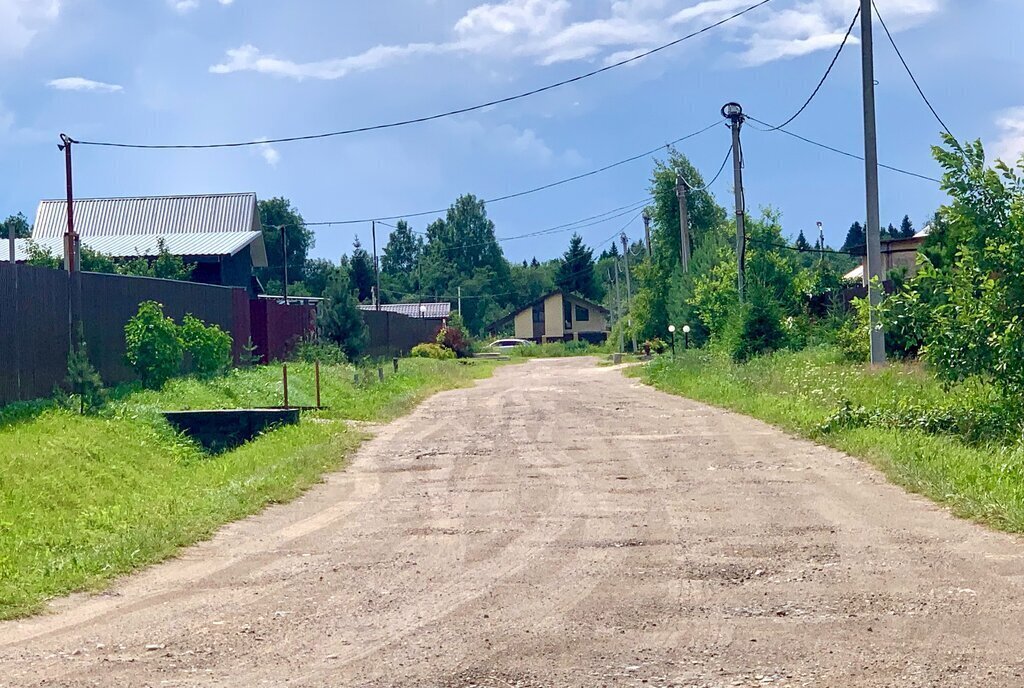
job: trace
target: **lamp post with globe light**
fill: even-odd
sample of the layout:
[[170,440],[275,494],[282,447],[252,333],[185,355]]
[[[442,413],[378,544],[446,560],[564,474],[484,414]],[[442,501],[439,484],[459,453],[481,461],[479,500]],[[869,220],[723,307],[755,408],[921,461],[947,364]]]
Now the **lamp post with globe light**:
[[673,356],[673,360],[675,358],[676,348],[675,341],[675,337],[676,329],[675,325],[669,325],[668,329],[671,336],[671,344]]
[[689,339],[689,335],[691,331],[690,325],[684,325],[682,329],[684,333],[684,349],[688,350]]

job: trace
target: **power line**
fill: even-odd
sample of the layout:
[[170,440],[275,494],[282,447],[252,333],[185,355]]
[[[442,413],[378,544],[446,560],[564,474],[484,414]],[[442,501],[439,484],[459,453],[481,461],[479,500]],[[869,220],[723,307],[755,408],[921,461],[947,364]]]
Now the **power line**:
[[695,188],[690,184],[688,180],[686,181],[689,192],[699,192],[706,191],[718,180],[725,169],[732,155],[733,149],[731,144],[728,149],[721,165],[718,171],[710,182],[699,188]]
[[747,242],[762,246],[781,249],[810,254],[817,253],[823,253],[861,257],[860,255],[851,251],[847,251],[832,249],[824,247],[818,248],[810,248],[804,249],[786,244],[780,244],[747,237]]
[[903,66],[921,97],[932,114],[942,128],[947,134],[955,139],[949,128],[942,119],[925,94],[916,77],[903,56],[884,20],[878,11],[877,5],[872,1],[872,5],[879,20],[892,46]]
[[580,75],[521,93],[479,104],[450,110],[440,113],[404,120],[324,133],[258,140],[207,144],[137,144],[99,141],[71,140],[74,144],[133,149],[197,149],[232,148],[294,142],[298,141],[322,139],[352,134],[400,127],[427,122],[474,111],[522,99],[577,82],[632,63],[696,37],[732,21],[769,3],[772,0],[761,0],[747,8],[684,36],[641,53]]
[[826,70],[817,85],[804,103],[791,117],[781,124],[770,129],[770,131],[780,130],[784,127],[790,124],[800,116],[816,97],[830,75],[849,39],[861,13],[859,6],[856,12],[843,39]]
[[[772,132],[777,131],[812,145],[855,160],[864,161],[863,155],[856,154],[819,142],[786,129],[776,128],[772,128],[772,125],[750,115],[746,115],[747,120],[755,122],[763,125],[768,129],[763,129],[756,127],[752,127],[754,130],[762,132]],[[879,167],[902,174],[936,183],[942,183],[939,179],[890,165],[879,163]]]
[[[486,204],[491,204],[525,196],[599,174],[622,165],[647,157],[677,144],[705,133],[715,127],[721,124],[717,120],[709,125],[659,146],[590,171],[565,178],[533,188],[481,201]],[[413,213],[387,216],[345,220],[306,223],[306,226],[324,226],[367,223],[374,221],[380,222],[388,220],[397,220],[442,214],[446,212],[448,208],[443,208]]]

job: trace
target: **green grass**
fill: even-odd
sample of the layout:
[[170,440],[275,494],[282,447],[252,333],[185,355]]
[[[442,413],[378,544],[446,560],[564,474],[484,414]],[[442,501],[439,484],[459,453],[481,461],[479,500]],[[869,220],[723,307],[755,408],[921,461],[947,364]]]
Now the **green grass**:
[[948,506],[953,513],[1011,532],[1024,532],[1024,451],[1018,441],[970,442],[959,436],[880,422],[868,426],[828,426],[838,410],[846,404],[872,411],[913,408],[942,408],[951,395],[984,398],[982,393],[972,388],[947,390],[919,366],[895,364],[879,371],[843,362],[837,354],[821,349],[795,353],[780,353],[740,365],[707,352],[689,352],[673,362],[667,357],[627,372],[662,390],[756,417],[796,434],[865,459],[883,471],[893,482]]
[[[304,415],[300,425],[275,430],[235,450],[211,457],[172,431],[159,414],[160,410],[270,406],[281,404],[280,366],[237,370],[212,381],[174,380],[160,391],[122,390],[100,415],[83,417],[52,404],[37,403],[5,409],[0,419],[0,620],[37,612],[48,598],[78,590],[99,588],[111,578],[172,555],[182,547],[210,536],[222,524],[252,514],[266,505],[291,499],[318,481],[325,472],[339,468],[363,436],[344,421],[386,421],[399,415],[433,392],[465,385],[492,372],[496,364],[480,361],[471,363],[403,359],[399,375],[387,371],[386,381],[353,384],[353,369],[343,365],[322,368],[322,401],[330,409]],[[289,364],[290,402],[295,405],[313,405],[315,397],[311,364]]]

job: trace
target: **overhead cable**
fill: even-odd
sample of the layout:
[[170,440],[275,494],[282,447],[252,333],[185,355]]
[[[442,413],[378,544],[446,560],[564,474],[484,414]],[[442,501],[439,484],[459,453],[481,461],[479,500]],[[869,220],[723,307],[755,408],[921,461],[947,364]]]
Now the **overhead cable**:
[[372,131],[396,128],[440,119],[479,110],[522,99],[569,85],[632,63],[687,41],[732,21],[769,3],[772,0],[762,0],[720,20],[674,40],[638,54],[579,75],[521,93],[474,105],[445,111],[440,113],[403,120],[329,132],[276,138],[219,143],[193,144],[145,144],[104,141],[70,140],[75,144],[107,147],[141,149],[205,149],[256,146],[322,139]]

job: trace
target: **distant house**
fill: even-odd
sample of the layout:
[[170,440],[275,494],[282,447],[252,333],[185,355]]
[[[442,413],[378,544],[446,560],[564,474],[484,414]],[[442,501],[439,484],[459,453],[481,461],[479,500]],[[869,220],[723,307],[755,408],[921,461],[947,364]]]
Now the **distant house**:
[[[383,312],[396,313],[410,318],[436,320],[439,325],[450,317],[451,306],[449,302],[425,303],[380,304],[379,310]],[[378,307],[371,304],[359,305],[361,311],[377,311]]]
[[555,290],[490,325],[487,329],[494,334],[513,324],[516,338],[542,343],[561,341],[585,340],[594,344],[606,341],[609,330],[609,311],[602,306],[577,295]]
[[[192,278],[194,282],[245,288],[251,295],[257,291],[253,278],[253,268],[269,266],[255,192],[209,195],[74,199],[74,225],[83,246],[115,258],[153,257],[158,255],[161,241],[170,253],[196,266]],[[67,200],[44,200],[39,204],[33,228],[32,241],[57,256],[63,256],[63,238],[67,228]],[[17,260],[27,260],[27,242],[19,242]]]
[[[930,225],[926,227],[912,237],[903,239],[890,239],[881,241],[881,258],[883,279],[891,270],[905,268],[909,278],[917,273],[917,257],[930,232]],[[844,275],[844,280],[855,281],[860,281],[865,284],[865,258],[862,257],[860,265]]]

